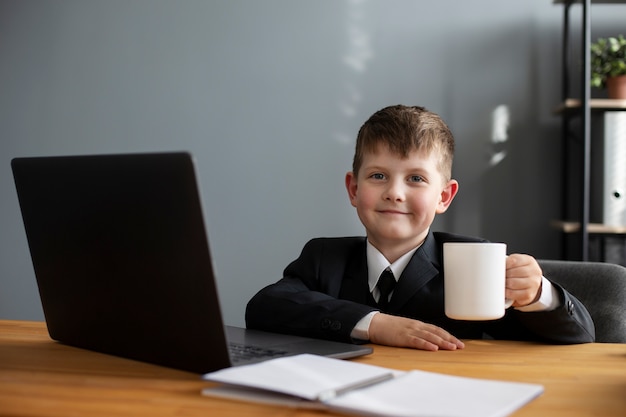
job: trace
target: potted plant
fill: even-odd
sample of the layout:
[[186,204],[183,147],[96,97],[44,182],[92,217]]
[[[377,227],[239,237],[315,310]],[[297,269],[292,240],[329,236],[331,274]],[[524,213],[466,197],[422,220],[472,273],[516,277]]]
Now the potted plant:
[[591,54],[590,60],[591,72],[591,85],[595,87],[607,89],[609,98],[620,99],[626,99],[626,39],[621,34],[616,37],[600,38],[595,42],[591,44],[590,50]]

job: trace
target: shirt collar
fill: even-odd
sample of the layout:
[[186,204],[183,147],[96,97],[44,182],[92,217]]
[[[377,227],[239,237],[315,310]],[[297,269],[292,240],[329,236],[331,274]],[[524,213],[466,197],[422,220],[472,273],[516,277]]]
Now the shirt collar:
[[413,255],[419,247],[419,245],[402,256],[391,265],[384,255],[367,240],[367,255],[368,277],[368,283],[370,292],[373,291],[382,272],[389,267],[392,271],[397,282]]

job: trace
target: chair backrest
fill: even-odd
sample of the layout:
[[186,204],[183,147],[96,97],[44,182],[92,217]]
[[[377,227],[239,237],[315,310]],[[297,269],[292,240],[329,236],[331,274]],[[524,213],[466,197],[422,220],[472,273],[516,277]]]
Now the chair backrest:
[[538,260],[545,277],[560,285],[582,302],[586,307],[594,322],[596,330],[596,341],[606,343],[626,343],[626,267],[609,263],[551,260]]

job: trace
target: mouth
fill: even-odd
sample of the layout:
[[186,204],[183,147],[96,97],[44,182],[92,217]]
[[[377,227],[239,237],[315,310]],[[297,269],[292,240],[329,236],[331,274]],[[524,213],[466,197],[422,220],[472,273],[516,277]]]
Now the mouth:
[[388,209],[384,210],[378,210],[378,213],[382,214],[391,215],[409,215],[407,214],[409,213],[398,210],[391,209]]

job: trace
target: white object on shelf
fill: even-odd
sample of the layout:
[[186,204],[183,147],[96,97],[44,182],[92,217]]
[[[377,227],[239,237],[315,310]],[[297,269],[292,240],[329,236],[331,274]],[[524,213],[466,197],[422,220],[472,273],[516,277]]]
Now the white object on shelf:
[[604,158],[603,223],[609,226],[619,226],[626,225],[626,112],[617,111],[604,113]]

